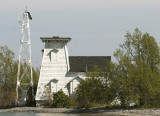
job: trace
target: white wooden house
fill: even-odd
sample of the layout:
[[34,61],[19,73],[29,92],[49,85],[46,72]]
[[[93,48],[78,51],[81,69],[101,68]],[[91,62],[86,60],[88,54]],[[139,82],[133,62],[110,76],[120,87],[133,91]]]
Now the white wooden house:
[[112,60],[110,56],[69,56],[68,53],[67,44],[71,39],[72,38],[68,38],[55,36],[53,37],[41,37],[42,42],[46,43],[45,44],[45,46],[43,50],[42,51],[43,55],[42,58],[42,62],[40,71],[40,75],[37,89],[36,98],[37,103],[43,101],[44,101],[44,95],[43,95],[47,85],[51,92],[56,92],[60,90],[61,88],[64,92],[64,93],[70,96],[74,91],[74,90],[80,82],[82,78],[83,79],[86,78],[86,72],[91,70],[92,69],[94,65],[96,65],[100,68],[104,68],[108,60]]

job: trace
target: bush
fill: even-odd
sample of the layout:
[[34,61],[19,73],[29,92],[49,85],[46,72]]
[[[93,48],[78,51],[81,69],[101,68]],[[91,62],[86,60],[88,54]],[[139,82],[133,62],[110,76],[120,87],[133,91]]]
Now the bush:
[[55,93],[53,93],[53,101],[51,105],[52,107],[57,108],[67,108],[71,106],[71,98],[70,100],[69,96],[66,95],[62,90],[61,88],[61,90]]
[[98,106],[100,105],[102,106],[107,103],[110,103],[111,100],[108,99],[109,93],[109,91],[107,94],[107,91],[105,87],[105,84],[103,84],[101,78],[92,77],[88,77],[84,80],[81,80],[81,81],[77,88],[76,89],[74,96],[74,98],[77,102],[77,107],[82,108],[87,108],[85,109],[92,107]]

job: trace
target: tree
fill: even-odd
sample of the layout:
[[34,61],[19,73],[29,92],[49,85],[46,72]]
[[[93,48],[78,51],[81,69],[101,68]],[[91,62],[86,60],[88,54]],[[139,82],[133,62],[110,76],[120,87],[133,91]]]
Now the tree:
[[160,73],[159,69],[160,63],[160,50],[157,43],[154,38],[147,33],[141,34],[143,33],[136,28],[134,33],[132,34],[128,32],[127,33],[125,37],[126,37],[124,44],[120,45],[120,49],[117,49],[114,55],[116,57],[117,61],[112,68],[113,69],[111,72],[113,77],[115,88],[114,88],[116,92],[115,94],[117,95],[121,102],[121,105],[125,106],[129,106],[133,103],[136,105],[143,107],[143,106],[154,107],[160,106],[159,102],[156,102],[159,97],[157,99],[157,97],[160,93],[159,87],[160,85]]
[[77,88],[76,89],[75,94],[74,92],[74,97],[77,102],[78,106],[78,107],[85,108],[93,107],[95,105],[99,104],[103,105],[104,104],[109,103],[113,100],[112,98],[112,94],[109,88],[110,88],[110,87],[106,81],[106,78],[102,77],[104,76],[104,72],[103,72],[96,66],[94,66],[93,71],[88,73],[86,79],[82,80],[81,81]]
[[[18,61],[15,61],[14,59],[14,55],[13,51],[12,51],[6,46],[0,46],[0,106],[13,106],[15,103],[16,89],[17,79],[18,65]],[[37,83],[39,72],[37,69],[36,72],[33,68],[34,83]],[[28,64],[21,64],[22,66],[20,67],[22,67],[20,73],[21,71],[21,75],[24,70],[24,66]],[[27,70],[30,71],[29,68],[31,67],[28,67]],[[24,81],[29,81],[28,78]],[[23,76],[27,76],[29,75],[25,75]]]
[[[16,81],[17,67],[16,69],[17,65],[17,62],[14,61],[14,53],[10,50],[9,50],[7,46],[0,46],[0,94],[1,92],[0,97],[0,104],[1,106],[12,105],[14,104],[15,96],[14,98],[15,94],[15,85]],[[8,97],[11,96],[13,97]]]
[[136,28],[134,33],[132,34],[128,32],[127,32],[126,36],[125,34],[126,39],[124,43],[125,44],[120,45],[121,49],[117,50],[114,55],[118,59],[124,56],[126,58],[131,62],[137,62],[137,60],[140,60],[146,63],[152,70],[157,70],[155,69],[159,68],[160,60],[160,51],[157,42],[156,42],[154,37],[150,36],[148,33],[142,34],[142,32],[137,28]]

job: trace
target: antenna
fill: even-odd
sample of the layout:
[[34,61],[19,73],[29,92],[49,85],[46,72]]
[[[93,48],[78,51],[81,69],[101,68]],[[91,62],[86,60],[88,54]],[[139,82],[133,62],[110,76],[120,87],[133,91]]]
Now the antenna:
[[18,106],[19,104],[23,104],[22,105],[26,103],[26,96],[27,92],[31,86],[32,88],[32,98],[34,99],[33,82],[32,66],[31,49],[31,45],[30,30],[29,19],[31,20],[32,18],[30,13],[28,12],[27,11],[27,5],[26,7],[26,11],[20,16],[18,16],[22,18],[18,20],[21,28],[21,36],[20,41],[19,58],[18,69],[17,78],[16,95],[15,105]]
[[26,11],[24,12],[27,12],[27,4],[26,7]]

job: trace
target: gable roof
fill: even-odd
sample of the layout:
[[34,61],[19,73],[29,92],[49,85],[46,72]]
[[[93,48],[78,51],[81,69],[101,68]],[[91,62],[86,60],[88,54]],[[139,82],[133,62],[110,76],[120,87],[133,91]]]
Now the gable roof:
[[81,81],[82,78],[78,76],[75,77],[71,80],[67,83],[69,83],[76,79],[80,79]]
[[111,61],[111,56],[69,56],[70,71],[68,72],[87,72],[85,71],[89,72],[92,71],[92,70],[95,65],[102,70],[104,70],[106,65],[107,61]]

